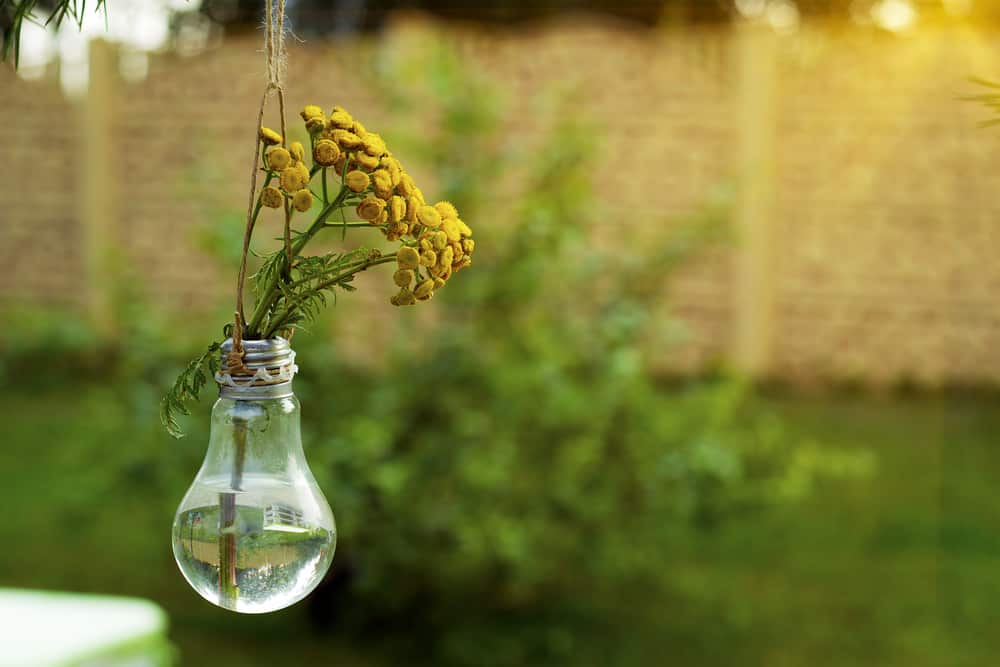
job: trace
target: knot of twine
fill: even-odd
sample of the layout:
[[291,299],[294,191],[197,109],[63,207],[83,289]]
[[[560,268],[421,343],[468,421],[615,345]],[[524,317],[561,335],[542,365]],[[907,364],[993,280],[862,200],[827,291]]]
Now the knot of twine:
[[[247,370],[243,362],[243,348],[242,343],[243,327],[246,322],[244,307],[244,286],[246,277],[247,259],[254,226],[254,205],[257,192],[258,161],[261,151],[261,132],[265,108],[270,94],[276,91],[279,103],[282,145],[286,145],[286,124],[283,88],[283,78],[286,61],[284,38],[285,0],[265,0],[265,57],[267,82],[259,107],[255,135],[255,143],[251,166],[251,185],[247,210],[244,239],[236,293],[236,303],[233,332],[233,350],[227,355],[226,370],[244,374]],[[287,261],[286,273],[291,271],[292,253],[290,226],[291,212],[287,200],[284,205],[285,218],[284,231],[284,243]]]
[[215,375],[215,381],[220,385],[237,388],[244,388],[252,386],[268,386],[290,382],[298,371],[298,367],[295,363],[295,354],[293,350],[286,361],[272,368],[260,367],[255,370],[244,367],[243,372],[239,373],[230,368],[221,368]]

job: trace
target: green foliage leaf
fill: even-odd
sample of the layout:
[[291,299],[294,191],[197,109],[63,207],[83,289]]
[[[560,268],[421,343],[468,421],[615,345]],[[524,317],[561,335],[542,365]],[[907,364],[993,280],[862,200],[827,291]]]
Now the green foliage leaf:
[[183,434],[178,421],[178,415],[189,415],[190,411],[186,404],[190,401],[197,400],[202,388],[219,368],[218,352],[220,348],[220,343],[214,342],[203,353],[190,362],[177,378],[171,390],[161,399],[160,410],[161,423],[174,438],[182,438]]

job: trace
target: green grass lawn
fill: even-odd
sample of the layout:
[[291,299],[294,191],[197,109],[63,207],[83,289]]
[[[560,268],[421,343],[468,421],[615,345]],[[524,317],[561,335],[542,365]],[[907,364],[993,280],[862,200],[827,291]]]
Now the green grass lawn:
[[[823,482],[806,501],[737,516],[710,530],[694,531],[662,563],[675,593],[668,598],[591,600],[585,603],[608,617],[576,638],[581,664],[654,664],[656,656],[670,655],[672,664],[736,665],[989,665],[1000,649],[1000,506],[993,481],[1000,478],[1000,452],[993,441],[1000,432],[1000,401],[987,396],[943,396],[902,398],[777,396],[758,400],[784,420],[790,433],[801,441],[873,452],[878,463],[871,479]],[[353,666],[396,664],[379,638],[313,632],[303,605],[269,616],[243,617],[216,610],[188,589],[173,564],[169,542],[172,514],[202,456],[203,433],[177,444],[158,431],[151,393],[122,395],[100,386],[0,395],[2,507],[0,585],[127,594],[151,598],[168,609],[172,636],[183,665],[333,664]],[[495,632],[519,632],[525,624],[498,625]]]

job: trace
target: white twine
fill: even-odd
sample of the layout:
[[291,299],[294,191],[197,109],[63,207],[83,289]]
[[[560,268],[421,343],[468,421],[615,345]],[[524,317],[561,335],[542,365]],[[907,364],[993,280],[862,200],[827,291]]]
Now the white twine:
[[234,377],[227,369],[221,369],[215,373],[215,381],[220,385],[239,388],[254,386],[262,386],[290,382],[299,369],[295,362],[295,351],[290,351],[289,358],[273,371],[265,367],[258,368],[253,375],[238,375]]
[[269,90],[281,89],[285,69],[286,59],[284,37],[285,0],[266,0],[265,46],[266,64]]

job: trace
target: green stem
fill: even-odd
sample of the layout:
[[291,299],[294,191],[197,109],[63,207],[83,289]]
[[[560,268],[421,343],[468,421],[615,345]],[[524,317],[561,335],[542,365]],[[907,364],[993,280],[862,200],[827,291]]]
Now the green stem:
[[[343,185],[335,200],[325,207],[306,231],[295,239],[292,244],[292,253],[293,258],[299,255],[306,244],[322,229],[326,226],[326,221],[331,214],[341,206],[352,192]],[[264,318],[279,296],[278,280],[283,271],[278,271],[274,280],[263,293],[254,310],[247,326],[247,337],[255,337]]]
[[[363,260],[351,265],[344,271],[315,286],[314,291],[316,292],[328,289],[346,281],[355,275],[373,266],[390,262],[396,261],[396,255],[389,255]],[[281,312],[275,315],[269,324],[269,328],[264,334],[264,338],[269,338],[282,328],[285,323],[302,301],[298,299],[287,303]]]
[[340,228],[344,227],[355,228],[362,228],[381,229],[382,225],[377,225],[367,221],[349,221],[351,222],[335,223],[325,223],[324,227]]

